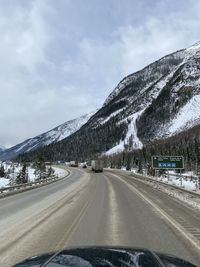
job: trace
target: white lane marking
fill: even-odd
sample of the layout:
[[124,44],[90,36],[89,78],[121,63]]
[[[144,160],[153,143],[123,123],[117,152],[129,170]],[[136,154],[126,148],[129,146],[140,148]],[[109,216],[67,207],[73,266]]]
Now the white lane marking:
[[81,221],[84,216],[85,215],[88,208],[91,202],[92,201],[87,201],[85,205],[83,207],[80,212],[71,225],[68,230],[63,236],[62,238],[58,243],[55,248],[55,251],[62,249],[64,249],[66,246],[67,242],[69,242],[71,238],[77,229],[80,224]]
[[112,175],[118,178],[119,179],[128,186],[130,190],[137,194],[139,196],[146,202],[153,207],[155,211],[159,213],[162,217],[185,237],[197,250],[200,254],[200,244],[198,241],[194,240],[194,237],[188,233],[185,232],[181,225],[176,222],[176,221],[160,208],[153,202],[149,199],[143,194],[131,185],[124,181],[121,177],[117,175],[112,173]]
[[116,194],[113,188],[111,183],[108,178],[103,174],[109,186],[108,188],[109,192],[109,216],[108,231],[107,235],[109,236],[108,241],[109,239],[109,243],[113,245],[120,244],[119,229],[119,214],[118,210],[117,199]]

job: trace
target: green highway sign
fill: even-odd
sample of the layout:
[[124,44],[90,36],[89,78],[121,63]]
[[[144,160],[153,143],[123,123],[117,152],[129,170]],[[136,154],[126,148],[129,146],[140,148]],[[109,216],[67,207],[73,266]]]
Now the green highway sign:
[[184,167],[184,161],[183,156],[152,156],[152,168],[157,169],[183,169]]

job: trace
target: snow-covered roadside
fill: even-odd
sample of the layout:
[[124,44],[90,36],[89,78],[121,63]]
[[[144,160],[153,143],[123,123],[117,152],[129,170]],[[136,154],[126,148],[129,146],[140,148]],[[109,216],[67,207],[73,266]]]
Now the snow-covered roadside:
[[[170,196],[175,198],[183,202],[191,207],[199,210],[200,212],[200,189],[194,192],[198,194],[190,194],[195,191],[187,188],[183,188],[188,190],[182,191],[178,190],[178,185],[177,187],[165,186],[170,183],[160,179],[162,178],[160,177],[154,177],[137,173],[137,169],[133,168],[131,171],[127,171],[123,166],[121,169],[112,169],[114,170],[128,174],[130,178],[132,173],[133,178],[138,180],[153,187],[157,190],[159,190]],[[162,183],[158,183],[157,181],[162,181]],[[173,176],[170,178],[174,178],[176,179],[177,178]],[[147,179],[144,178],[146,177]],[[198,195],[199,192],[199,197]]]
[[[4,167],[5,173],[4,177],[0,177],[0,188],[2,188],[8,186],[14,185],[17,183],[15,182],[18,176],[21,171],[23,166],[22,165],[10,162],[0,162],[0,166],[1,165]],[[26,172],[27,174],[27,180],[29,183],[32,182],[36,181],[39,177],[38,178],[38,173],[35,168],[31,166],[27,166]],[[55,172],[54,174],[58,177],[61,178],[67,175],[68,173],[67,171],[60,168],[55,167],[53,168]],[[46,166],[48,171],[48,167],[50,166]]]
[[54,175],[59,176],[57,177],[61,178],[67,175],[68,173],[68,171],[57,167],[52,167],[55,172]]
[[37,178],[35,174],[35,169],[31,167],[26,168],[28,169],[28,182],[34,182],[36,179]]
[[[10,162],[8,163],[4,162],[0,162],[0,164],[2,164],[4,168],[5,172],[9,173],[9,178],[5,180],[8,180],[8,183],[14,181],[17,177],[17,176],[20,172],[22,168],[22,165],[18,164],[14,164]],[[28,178],[28,182],[33,182],[37,179],[37,175],[35,173],[35,169],[33,167],[29,166],[27,166],[27,172]],[[5,178],[4,176],[3,178]],[[0,186],[1,188],[1,184]]]
[[[183,173],[182,172],[182,176],[187,177],[197,177],[197,174],[196,176],[194,171],[188,171]],[[173,170],[169,170],[169,174],[177,176],[179,175]]]
[[171,196],[178,199],[179,200],[192,207],[199,210],[200,212],[200,197],[192,197],[192,199],[190,194],[186,192],[187,193],[181,193],[180,195],[180,192],[176,190],[172,190],[171,188],[167,187],[163,184],[164,185],[158,184],[154,184],[154,187]]
[[[130,173],[138,175],[133,178],[141,181],[146,184],[148,184],[153,187],[157,190],[159,190],[170,196],[175,198],[183,202],[187,205],[200,211],[200,197],[196,196],[192,195],[191,194],[189,191],[193,192],[194,191],[187,188],[187,191],[182,191],[180,192],[177,188],[177,190],[173,187],[166,186],[165,184],[169,184],[169,183],[163,180],[159,177],[155,177],[144,175],[137,173],[135,169],[131,171],[128,171],[128,173]],[[158,183],[157,181],[161,181],[164,183]],[[199,192],[199,196],[200,196],[200,190],[195,192]],[[150,179],[145,179],[145,177],[149,178]],[[142,178],[143,176],[144,178],[143,180]],[[139,175],[141,178],[138,177]]]
[[[195,176],[193,172],[187,172],[182,174],[181,176],[173,171],[169,171],[169,175],[167,174],[161,175],[160,177],[156,176],[148,176],[145,172],[144,176],[148,177],[156,181],[160,181],[167,184],[173,185],[178,187],[183,188],[190,191],[195,191],[200,193],[200,190],[198,190],[198,177]],[[139,175],[143,176],[141,174],[137,173],[137,169],[132,169],[131,173]]]
[[175,176],[169,175],[169,177],[166,175],[159,177],[154,177],[155,180],[161,181],[168,184],[174,185],[178,187],[184,188],[188,190],[193,190],[191,191],[197,190],[198,185],[198,181],[196,180],[191,180],[190,178],[186,178],[182,176]]
[[[169,182],[167,177],[154,177],[145,175],[145,177],[147,177],[151,179],[152,180],[145,180],[144,178],[143,182],[149,184],[155,188],[159,190],[160,190],[168,195],[178,199],[185,203],[186,204],[196,209],[200,210],[200,197],[199,198],[197,194],[197,197],[191,197],[191,195],[189,191],[193,192],[196,188],[195,184],[196,183],[192,181],[188,181],[184,179],[183,179],[182,183],[187,191],[182,192],[184,193],[180,193],[180,191],[176,190],[173,189],[175,188],[168,187],[164,184],[169,184],[174,185],[178,187],[183,188],[181,185],[180,180],[180,176],[177,180],[177,177],[170,175],[169,178]],[[199,190],[195,190],[200,195],[200,191],[200,190]],[[163,184],[159,183],[156,182],[159,181],[163,182]],[[142,178],[142,175],[137,173],[137,175],[140,175]],[[132,173],[136,173],[137,172],[132,171]]]
[[[21,171],[23,166],[20,164],[18,164],[10,162],[1,162],[0,160],[0,166],[3,166],[5,173],[4,177],[0,177],[0,188],[16,185],[16,180],[18,176]],[[26,170],[27,180],[28,183],[34,182],[39,179],[39,175],[35,168],[32,166],[27,166]],[[62,178],[66,176],[68,173],[69,172],[65,170],[58,167],[53,167],[54,171],[56,172],[53,174],[59,178]],[[46,167],[47,173],[48,176],[48,168],[51,167],[47,165]],[[49,177],[45,177],[43,178],[47,178]]]
[[9,184],[10,180],[3,177],[0,177],[0,188],[2,188],[8,186],[9,186]]

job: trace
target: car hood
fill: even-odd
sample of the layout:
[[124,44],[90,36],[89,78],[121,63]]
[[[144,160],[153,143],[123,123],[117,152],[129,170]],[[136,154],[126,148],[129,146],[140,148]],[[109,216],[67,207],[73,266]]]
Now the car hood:
[[45,254],[39,256],[35,256],[13,266],[14,267],[62,267],[66,266],[71,267],[76,267],[80,266],[87,267],[94,267],[107,266],[111,267],[118,266],[146,267],[160,267],[164,266],[171,267],[198,267],[179,258],[170,255],[153,252],[149,250],[145,249],[136,248],[118,247],[85,247],[83,248],[72,248],[56,252]]

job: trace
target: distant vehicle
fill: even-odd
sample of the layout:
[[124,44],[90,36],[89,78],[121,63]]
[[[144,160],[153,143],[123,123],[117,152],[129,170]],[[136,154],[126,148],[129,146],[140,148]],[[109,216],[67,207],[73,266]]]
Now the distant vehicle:
[[70,166],[73,167],[78,167],[78,161],[70,161]]
[[103,172],[103,161],[99,159],[97,160],[93,160],[91,161],[92,171],[97,172]]
[[79,162],[79,167],[86,168],[87,168],[87,162],[81,162],[80,164]]
[[87,168],[87,164],[85,163],[83,163],[82,166],[82,168]]
[[137,267],[135,266],[146,267],[165,267],[169,266],[178,267],[197,267],[197,266],[182,259],[174,256],[161,253],[153,252],[149,250],[145,249],[129,248],[125,247],[87,247],[85,248],[75,248],[67,249],[53,253],[44,254],[27,259],[22,262],[15,265],[12,267],[35,267],[44,266],[48,267],[69,266],[79,267],[83,266],[104,267],[116,266],[117,267],[124,266]]

